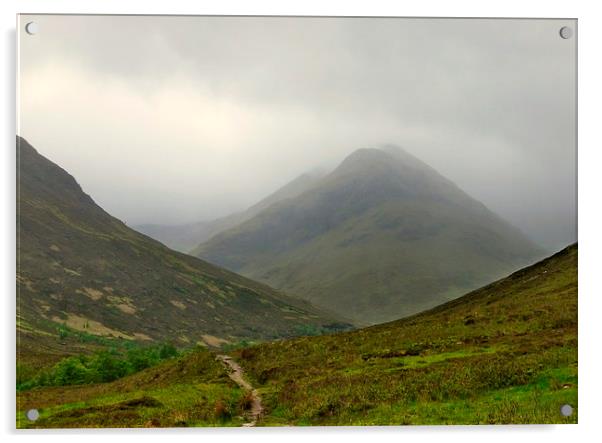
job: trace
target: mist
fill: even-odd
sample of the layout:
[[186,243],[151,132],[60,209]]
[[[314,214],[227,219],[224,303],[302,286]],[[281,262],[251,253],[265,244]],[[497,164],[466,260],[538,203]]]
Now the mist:
[[[333,168],[355,149],[390,143],[400,146],[433,167],[550,251],[576,241],[576,37],[566,40],[559,37],[560,26],[577,27],[573,20],[206,17],[159,17],[22,15],[19,19],[19,99],[18,132],[44,155],[71,173],[101,207],[129,224],[179,224],[214,218],[246,208],[308,170]],[[40,31],[33,36],[21,31],[30,20],[37,23]]]

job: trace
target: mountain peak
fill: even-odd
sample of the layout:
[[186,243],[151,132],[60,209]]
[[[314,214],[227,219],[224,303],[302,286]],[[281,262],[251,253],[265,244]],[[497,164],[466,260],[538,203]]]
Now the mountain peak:
[[390,169],[393,158],[390,154],[382,150],[371,147],[369,148],[361,148],[354,151],[345,158],[333,172],[333,174],[357,173],[361,171],[382,173]]
[[436,174],[436,172],[426,164],[397,145],[389,144],[386,144],[375,147],[368,147],[357,149],[347,156],[336,170],[346,171],[354,169],[372,170],[374,172],[382,173],[388,170],[400,172],[407,169],[428,171]]
[[469,197],[453,183],[427,164],[397,146],[388,144],[383,146],[357,149],[345,158],[341,164],[327,177],[327,181],[340,188],[348,188],[356,185],[361,187],[374,197],[378,195],[388,198],[397,195],[443,199],[465,200]]
[[381,322],[419,311],[513,271],[539,255],[539,250],[517,230],[429,166],[397,146],[386,145],[355,150],[331,173],[304,193],[271,206],[246,222],[213,238],[195,250],[198,256],[306,299],[330,310],[362,322]]

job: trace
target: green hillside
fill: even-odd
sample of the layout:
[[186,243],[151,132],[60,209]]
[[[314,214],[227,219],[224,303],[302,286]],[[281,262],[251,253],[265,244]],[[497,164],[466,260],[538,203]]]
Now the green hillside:
[[577,413],[566,419],[558,413],[562,404],[569,404],[577,409],[577,246],[573,245],[548,259],[437,308],[406,319],[355,331],[319,337],[309,337],[263,344],[238,351],[236,356],[262,395],[267,410],[263,425],[352,425],[517,423],[576,423]]
[[421,161],[394,146],[381,149],[360,149],[346,158],[338,168],[300,195],[271,205],[246,222],[218,234],[195,250],[198,256],[360,322],[377,323],[409,315],[447,301],[531,263],[543,256],[542,252],[517,230]]
[[54,361],[66,354],[80,352],[104,346],[107,340],[146,343],[169,340],[181,347],[192,346],[198,342],[211,346],[247,339],[268,339],[291,336],[310,330],[320,332],[348,326],[304,301],[288,297],[268,287],[190,256],[176,252],[130,228],[104,211],[83,191],[71,175],[41,155],[22,138],[18,138],[17,289],[17,339],[19,364],[38,364],[41,358]]
[[236,226],[253,217],[276,202],[295,197],[313,186],[321,177],[320,173],[304,173],[246,210],[213,220],[181,225],[165,225],[149,224],[133,226],[134,229],[163,243],[170,248],[180,251],[197,255],[196,249],[199,244],[208,240],[218,233]]
[[[306,337],[265,343],[236,350],[231,354],[245,368],[245,376],[261,397],[264,410],[258,426],[302,425],[490,424],[515,423],[577,423],[577,246],[573,245],[548,259],[446,304],[412,317],[364,329],[317,337]],[[109,383],[34,388],[17,393],[17,427],[176,426],[238,426],[244,423],[250,407],[249,394],[232,383],[212,352],[198,349],[135,374]],[[40,421],[26,421],[25,412],[31,408],[40,409]],[[576,412],[568,418],[560,415],[560,406],[570,404]]]

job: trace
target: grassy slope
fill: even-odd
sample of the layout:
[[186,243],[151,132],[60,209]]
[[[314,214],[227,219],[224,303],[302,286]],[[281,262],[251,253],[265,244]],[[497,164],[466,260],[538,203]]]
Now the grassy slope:
[[244,223],[217,235],[196,250],[198,256],[364,323],[379,323],[415,313],[452,299],[535,261],[543,254],[518,231],[422,162],[399,150],[361,149],[349,156],[337,169],[308,191],[295,198],[275,204]]
[[37,365],[46,362],[52,363],[62,355],[80,352],[100,343],[57,337],[57,325],[64,325],[83,334],[137,341],[170,340],[187,347],[199,341],[212,345],[221,344],[221,340],[236,341],[242,338],[265,339],[292,335],[307,327],[320,328],[337,320],[306,302],[288,297],[268,287],[190,256],[173,251],[161,244],[133,230],[101,209],[85,194],[72,176],[39,154],[24,140],[18,138],[18,252],[17,285],[18,289],[17,330],[19,362]]
[[327,336],[302,338],[263,344],[238,351],[237,357],[263,395],[267,411],[263,425],[295,424],[299,425],[400,424],[547,423],[577,422],[577,414],[565,419],[559,413],[560,405],[567,403],[577,407],[577,249],[574,245],[539,263],[437,308],[406,319],[355,331]]
[[[230,380],[221,364],[216,361],[213,354],[203,349],[198,349],[180,358],[168,361],[160,365],[111,383],[79,386],[39,388],[17,394],[17,428],[113,427],[162,427],[185,426],[237,426],[242,424],[245,407],[244,393]],[[33,408],[39,409],[41,419],[31,423],[25,416],[26,411]]]

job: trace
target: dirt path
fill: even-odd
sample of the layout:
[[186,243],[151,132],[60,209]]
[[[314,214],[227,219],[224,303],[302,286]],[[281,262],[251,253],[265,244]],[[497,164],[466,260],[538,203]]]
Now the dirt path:
[[229,376],[233,381],[246,391],[251,392],[252,398],[252,402],[250,412],[250,416],[251,420],[248,422],[243,424],[243,427],[251,427],[255,426],[259,418],[263,412],[263,408],[261,404],[261,398],[257,390],[243,378],[244,373],[243,369],[229,355],[218,355],[217,359],[225,365],[230,371]]

